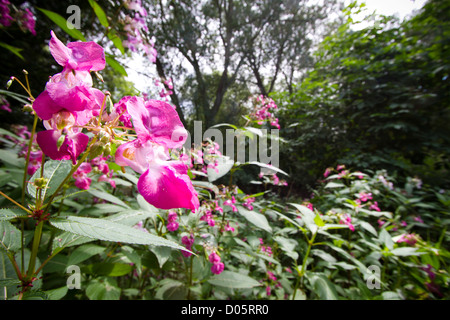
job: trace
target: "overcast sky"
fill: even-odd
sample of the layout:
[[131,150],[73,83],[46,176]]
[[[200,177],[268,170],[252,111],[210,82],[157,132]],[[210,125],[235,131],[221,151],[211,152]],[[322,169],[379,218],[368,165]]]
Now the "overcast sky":
[[[402,19],[416,9],[420,9],[424,4],[427,0],[365,0],[368,10],[369,9],[372,13],[375,9],[377,13],[385,15],[393,15],[397,14]],[[345,3],[348,4],[354,0],[346,0]],[[362,2],[361,0],[357,2]]]

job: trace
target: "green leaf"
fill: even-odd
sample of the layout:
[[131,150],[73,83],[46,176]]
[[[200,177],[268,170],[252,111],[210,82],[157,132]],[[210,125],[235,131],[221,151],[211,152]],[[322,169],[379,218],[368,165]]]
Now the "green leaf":
[[81,246],[77,248],[70,254],[68,262],[68,265],[76,265],[88,259],[93,256],[101,253],[105,251],[105,247],[100,246],[92,244],[87,244]]
[[308,278],[311,282],[313,285],[315,293],[323,300],[338,300],[338,295],[335,287],[325,275],[321,274],[310,274],[309,273]]
[[121,290],[118,286],[116,279],[112,278],[104,277],[99,278],[91,280],[89,284],[86,289],[86,293],[87,297],[91,300],[120,300]]
[[[43,177],[48,179],[47,183],[42,190],[42,198],[44,199],[50,196],[54,193],[70,172],[72,168],[72,164],[70,160],[59,161],[55,160],[47,160],[44,165],[44,170]],[[37,170],[30,179],[28,184],[27,191],[33,198],[37,198],[37,189],[33,182],[37,179],[41,177],[41,170]]]
[[18,48],[7,44],[6,43],[0,42],[0,47],[2,47],[8,50],[12,53],[19,57],[20,59],[25,60],[23,56],[20,53],[20,51],[24,50],[22,48]]
[[234,164],[233,160],[226,156],[222,156],[217,158],[218,159],[218,163],[217,167],[213,168],[208,168],[207,171],[208,179],[211,183],[212,182],[222,177],[228,173],[232,168]]
[[8,252],[15,252],[21,248],[21,232],[15,227],[7,221],[0,221],[0,250],[5,250]]
[[105,220],[107,220],[118,223],[130,226],[132,226],[136,224],[141,221],[143,221],[148,218],[153,218],[156,214],[157,213],[141,210],[126,210],[117,213],[113,215],[106,217]]
[[125,208],[130,209],[130,207],[122,201],[122,200],[115,196],[106,192],[97,189],[91,188],[87,191],[91,194],[96,197],[110,202],[121,206]]
[[293,203],[289,203],[293,206],[298,210],[300,211],[301,220],[305,223],[306,226],[313,234],[317,232],[318,228],[318,227],[315,221],[316,216],[313,211],[308,208],[305,206]]
[[221,273],[210,278],[208,282],[213,285],[223,287],[234,289],[246,289],[261,286],[259,282],[252,278],[246,275],[239,273],[225,270]]
[[21,209],[0,209],[0,221],[4,221],[13,219],[27,217],[27,214]]
[[89,1],[89,3],[93,9],[99,21],[104,27],[108,27],[109,25],[107,17],[104,11],[101,7],[96,1],[90,0]]
[[129,264],[121,263],[110,263],[102,262],[100,263],[96,263],[87,265],[81,268],[81,271],[87,274],[90,274],[98,276],[103,276],[116,277],[123,276],[129,273],[133,270],[133,266]]
[[274,166],[256,161],[251,161],[243,164],[244,165],[256,165],[265,168],[269,169],[276,172],[276,173],[280,173],[284,175],[289,176],[286,172]]
[[74,216],[70,216],[65,218],[58,218],[51,220],[51,224],[57,228],[66,231],[89,238],[107,241],[146,245],[165,246],[175,249],[186,250],[185,247],[161,237],[150,234],[129,226],[115,222],[102,219],[90,218]]
[[241,206],[237,206],[239,214],[240,214],[245,218],[251,223],[257,227],[270,233],[272,232],[272,229],[269,224],[268,221],[264,215],[256,212],[254,211],[250,211]]
[[116,60],[110,55],[105,55],[105,59],[109,66],[110,66],[116,71],[122,75],[124,76],[128,76],[128,75],[125,68]]
[[390,250],[392,250],[394,245],[394,243],[391,236],[385,229],[381,229],[380,233],[379,234],[379,241],[383,244]]
[[9,150],[1,149],[0,150],[0,161],[2,161],[8,164],[16,167],[23,168],[25,165],[25,161],[23,158],[19,158],[17,154],[14,152]]
[[125,54],[125,49],[122,42],[121,38],[118,35],[115,30],[111,29],[108,33],[107,36],[113,43],[114,44],[116,48],[118,48],[121,53],[121,54]]
[[[65,32],[72,37],[77,40],[80,40],[85,42],[86,40],[82,33],[78,30],[69,22],[63,17],[60,15],[54,12],[40,8],[36,8],[39,10],[43,13],[51,20],[57,25]],[[68,27],[71,26],[71,28]]]
[[378,237],[378,234],[375,228],[369,223],[365,221],[358,221],[358,224],[362,227],[367,231],[374,235],[376,237]]
[[396,256],[417,256],[423,254],[425,254],[425,252],[417,252],[418,248],[410,247],[399,247],[401,248],[396,248],[391,250],[391,253]]
[[324,227],[325,225],[324,221],[321,219],[323,218],[321,218],[319,213],[317,213],[314,219],[314,221],[318,227]]

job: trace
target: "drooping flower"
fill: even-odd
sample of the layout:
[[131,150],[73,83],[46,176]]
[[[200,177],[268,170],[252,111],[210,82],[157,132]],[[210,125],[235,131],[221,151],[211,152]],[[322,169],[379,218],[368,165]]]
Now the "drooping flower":
[[[186,247],[186,249],[191,251],[195,240],[193,235],[191,233],[188,238],[188,236],[183,236],[181,241]],[[185,257],[189,257],[193,254],[192,253],[187,251],[181,250],[182,255]]]
[[77,157],[87,148],[89,137],[81,132],[80,126],[86,125],[93,117],[99,114],[105,96],[101,91],[92,87],[92,78],[89,72],[102,70],[105,66],[105,61],[103,48],[94,42],[71,42],[65,46],[56,36],[51,30],[52,37],[49,45],[51,53],[57,62],[63,67],[63,71],[53,76],[46,84],[46,88],[36,99],[33,104],[33,108],[40,119],[44,120],[44,125],[48,131],[37,132],[37,142],[45,154],[54,160],[64,160],[71,159],[75,165]]
[[92,171],[91,163],[85,162],[78,167],[78,169],[74,172],[73,177],[75,180],[75,186],[80,189],[84,190],[88,190],[90,186],[91,182],[91,178],[90,178],[86,175]]
[[211,272],[215,274],[219,274],[223,272],[224,268],[224,264],[221,261],[221,259],[219,255],[218,255],[214,252],[212,252],[209,256],[208,258],[209,260],[212,264],[211,268]]
[[177,230],[179,226],[179,223],[177,222],[178,216],[176,212],[174,211],[169,211],[167,221],[168,221],[167,228],[168,231],[173,232]]
[[197,194],[187,173],[187,167],[182,161],[171,160],[168,152],[169,148],[178,148],[182,146],[187,136],[187,132],[184,128],[175,110],[169,105],[161,101],[150,100],[146,101],[139,97],[132,97],[126,101],[127,110],[131,117],[138,138],[121,145],[117,150],[115,155],[117,164],[121,166],[129,166],[134,170],[141,174],[137,184],[138,190],[145,200],[156,207],[162,209],[186,208],[196,211],[200,205]]

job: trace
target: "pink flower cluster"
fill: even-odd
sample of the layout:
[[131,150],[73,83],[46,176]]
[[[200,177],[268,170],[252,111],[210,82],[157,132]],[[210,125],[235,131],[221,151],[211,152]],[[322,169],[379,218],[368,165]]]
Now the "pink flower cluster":
[[209,255],[209,260],[212,264],[211,268],[211,272],[215,274],[219,274],[223,272],[224,268],[224,264],[221,261],[221,257],[214,252]]
[[73,177],[75,180],[75,186],[80,189],[85,190],[89,189],[92,181],[88,174],[93,171],[96,173],[100,173],[100,178],[99,176],[98,181],[103,181],[109,183],[114,189],[116,186],[115,181],[111,178],[114,170],[110,170],[105,157],[98,156],[89,162],[85,162],[80,165],[78,169],[74,172]]
[[127,40],[123,41],[123,45],[128,48],[133,52],[144,51],[149,58],[152,63],[156,63],[157,52],[155,48],[154,49],[155,41],[153,38],[148,41],[145,34],[149,31],[145,21],[145,17],[147,16],[147,12],[142,5],[140,0],[129,0],[124,2],[125,7],[130,10],[134,13],[134,17],[127,15],[122,19],[123,27],[127,34]]
[[397,239],[396,243],[403,243],[403,242],[408,244],[412,246],[414,246],[417,242],[419,240],[419,236],[415,234],[402,234],[399,239]]
[[167,222],[167,230],[171,232],[173,232],[177,230],[179,226],[177,212],[173,211],[174,210],[169,210],[168,215]]
[[222,154],[219,150],[220,146],[216,143],[211,141],[207,141],[200,146],[193,147],[186,153],[180,154],[180,159],[191,169],[195,169],[202,172],[206,174],[208,173],[208,169],[212,169],[218,172],[219,161]]
[[250,115],[250,118],[255,121],[261,126],[264,122],[269,122],[271,126],[273,126],[280,130],[279,120],[274,115],[273,110],[277,109],[277,106],[273,100],[273,99],[260,95],[253,99],[253,103],[254,107]]
[[352,225],[352,220],[350,215],[349,214],[345,214],[341,216],[341,220],[339,222],[340,224],[344,224],[348,226],[351,231],[355,231],[355,228],[353,224]]
[[[183,236],[181,241],[189,251],[192,251],[192,248],[195,240],[193,235],[191,234],[188,236]],[[187,251],[181,250],[182,255],[185,257],[189,257],[193,254],[192,253]]]
[[20,28],[24,32],[28,31],[34,35],[36,35],[35,26],[35,17],[32,11],[31,11],[27,2],[23,3],[19,9],[15,9],[16,11],[15,13],[11,13],[10,7],[11,3],[7,0],[0,0],[0,26],[7,27],[11,26],[12,22],[16,21]]
[[[167,101],[169,100],[168,97],[173,94],[173,83],[171,78],[168,79],[163,81],[163,86],[161,89],[159,94],[161,98]],[[155,79],[155,84],[157,87],[161,86],[161,83],[159,79]],[[167,87],[167,92],[166,90]]]
[[259,175],[259,178],[264,180],[263,181],[266,183],[268,183],[272,184],[276,186],[288,186],[288,183],[284,180],[279,178],[275,172],[275,174],[265,175],[265,174],[261,172]]
[[[55,59],[63,68],[62,72],[51,77],[44,90],[36,99],[33,104],[34,111],[43,121],[46,130],[37,133],[37,142],[42,151],[53,160],[70,160],[75,165],[80,154],[86,150],[90,140],[89,136],[81,131],[85,128],[94,133],[100,140],[92,144],[92,148],[100,150],[99,154],[109,155],[110,143],[122,144],[116,149],[115,162],[122,167],[129,166],[140,174],[137,186],[139,193],[151,204],[160,209],[187,208],[196,211],[199,206],[199,200],[187,173],[187,166],[180,161],[171,160],[170,150],[182,147],[187,137],[187,132],[173,107],[163,101],[153,100],[145,100],[140,97],[123,97],[110,113],[104,109],[106,95],[101,91],[92,87],[91,71],[101,71],[105,66],[105,58],[103,48],[94,42],[72,42],[65,45],[51,31],[50,51]],[[90,183],[86,175],[89,171],[89,165],[80,166],[75,178],[79,187],[86,188]],[[125,130],[122,135],[113,131],[115,127],[135,131],[137,138],[123,143],[123,137],[129,136]],[[101,181],[111,182],[109,173],[100,159],[95,165],[102,172]],[[118,126],[118,121],[122,121],[123,126]]]
[[260,244],[260,248],[261,252],[263,252],[270,257],[271,255],[272,257],[272,248],[269,246],[264,245],[264,242],[262,238],[259,238]]
[[242,205],[248,209],[249,210],[253,210],[253,206],[252,203],[256,201],[255,197],[248,197],[248,199],[247,197]]
[[7,99],[2,96],[0,96],[0,110],[6,111],[10,113],[12,112],[11,107],[10,109],[10,104]]

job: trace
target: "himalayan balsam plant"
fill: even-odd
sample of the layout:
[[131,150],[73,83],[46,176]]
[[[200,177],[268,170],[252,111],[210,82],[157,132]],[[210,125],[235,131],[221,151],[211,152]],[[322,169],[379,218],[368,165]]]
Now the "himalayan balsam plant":
[[[92,181],[87,175],[94,169],[101,174],[99,181],[106,181],[115,187],[110,170],[105,167],[105,160],[110,159],[114,149],[115,163],[126,173],[125,167],[130,167],[140,175],[137,184],[138,193],[151,205],[160,209],[186,208],[195,211],[200,207],[198,196],[187,173],[186,163],[171,157],[172,150],[182,147],[188,135],[173,107],[166,102],[155,100],[145,100],[140,97],[125,97],[113,106],[109,94],[94,88],[91,72],[98,72],[105,68],[105,57],[103,48],[94,42],[72,42],[64,45],[52,31],[49,46],[52,56],[62,68],[61,72],[50,77],[43,92],[34,98],[28,85],[28,78],[25,86],[14,76],[8,84],[18,81],[29,95],[35,118],[33,128],[29,135],[29,144],[24,147],[26,163],[21,203],[0,191],[1,195],[15,204],[20,209],[7,209],[2,216],[1,232],[3,236],[1,244],[18,278],[10,280],[19,286],[19,299],[29,292],[36,282],[43,267],[58,253],[74,239],[59,238],[46,260],[38,267],[37,256],[44,225],[49,222],[51,226],[70,232],[72,236],[87,237],[117,242],[144,244],[184,249],[181,245],[128,226],[111,221],[71,216],[57,218],[52,205],[63,198],[61,191],[65,190],[65,185],[72,177],[75,181],[75,186],[82,190],[88,190]],[[24,248],[24,222],[30,219],[36,220],[31,253]],[[21,232],[7,220],[22,219]],[[46,130],[36,132],[37,123],[41,120]],[[25,189],[31,197],[31,203],[26,200]]]

